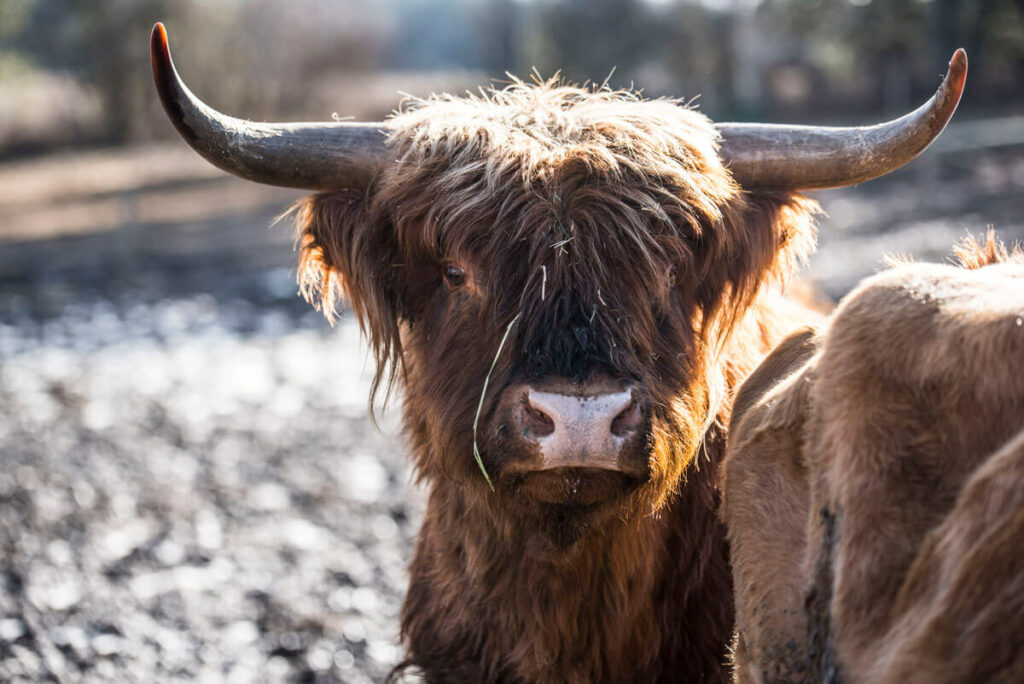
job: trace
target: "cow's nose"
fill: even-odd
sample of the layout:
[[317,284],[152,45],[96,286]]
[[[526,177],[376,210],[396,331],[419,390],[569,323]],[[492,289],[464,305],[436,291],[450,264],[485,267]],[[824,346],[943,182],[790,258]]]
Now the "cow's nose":
[[625,445],[641,426],[644,410],[633,387],[622,391],[585,396],[541,391],[529,387],[525,395],[521,417],[521,435],[539,445],[542,469],[577,467],[624,470],[620,457]]

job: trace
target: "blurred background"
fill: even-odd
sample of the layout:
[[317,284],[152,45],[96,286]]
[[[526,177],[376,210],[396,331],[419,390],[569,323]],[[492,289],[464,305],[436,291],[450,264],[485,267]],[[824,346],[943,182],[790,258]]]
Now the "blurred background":
[[393,409],[383,411],[380,430],[367,419],[367,362],[351,318],[331,328],[297,297],[291,227],[273,221],[300,193],[243,183],[205,164],[177,138],[159,106],[150,81],[147,40],[154,20],[166,22],[179,71],[198,96],[227,113],[256,119],[327,120],[334,116],[383,117],[407,94],[458,93],[536,72],[691,100],[713,119],[868,124],[909,111],[932,94],[955,47],[966,47],[971,65],[961,108],[940,140],[906,169],[859,187],[816,193],[829,215],[821,221],[821,246],[803,277],[833,300],[880,266],[886,252],[943,260],[963,233],[993,227],[1007,243],[1024,238],[1024,7],[1019,0],[337,0],[0,0],[0,680],[128,682],[197,681],[380,681],[399,658],[397,617],[422,500],[405,463]]

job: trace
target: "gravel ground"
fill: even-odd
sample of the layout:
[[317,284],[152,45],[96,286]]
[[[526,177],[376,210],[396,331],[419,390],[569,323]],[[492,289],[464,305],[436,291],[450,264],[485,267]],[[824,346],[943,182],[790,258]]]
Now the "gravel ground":
[[57,319],[35,326],[0,326],[0,447],[5,457],[0,479],[0,680],[139,682],[168,681],[379,681],[399,658],[395,623],[405,583],[405,564],[420,513],[419,498],[406,486],[410,477],[394,438],[392,416],[385,416],[383,433],[366,421],[367,379],[354,325],[346,321],[333,331],[280,312],[200,296],[120,309],[104,301],[74,305]]
[[379,430],[367,419],[368,367],[355,324],[345,317],[333,329],[296,297],[288,230],[265,230],[274,214],[256,213],[176,226],[137,226],[93,235],[9,244],[0,247],[0,526],[0,681],[173,682],[380,681],[402,655],[397,643],[397,616],[406,582],[406,565],[421,512],[421,495],[411,484],[392,411],[381,414]]
[[[367,419],[368,366],[352,320],[344,319],[333,329],[295,297],[290,238],[284,228],[264,229],[283,204],[275,195],[261,209],[164,224],[127,222],[96,233],[0,243],[0,645],[0,681],[171,682],[380,681],[399,659],[397,620],[414,535],[421,515],[423,493],[412,486],[393,412],[382,414],[380,430]],[[822,290],[835,297],[876,268],[886,250],[941,257],[966,228],[977,231],[994,222],[1008,240],[1024,238],[1024,154],[1019,149],[924,179],[906,172],[891,182],[821,196],[832,218],[822,227],[822,248],[808,275]]]

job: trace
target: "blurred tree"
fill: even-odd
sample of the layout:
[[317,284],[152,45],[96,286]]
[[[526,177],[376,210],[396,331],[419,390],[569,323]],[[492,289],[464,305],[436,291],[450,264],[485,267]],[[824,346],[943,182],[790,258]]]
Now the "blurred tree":
[[972,75],[968,82],[969,102],[976,105],[983,103],[1005,105],[1008,99],[1019,99],[1020,88],[1024,83],[1024,5],[1018,0],[849,0],[765,0],[758,13],[767,30],[777,32],[806,51],[815,51],[847,54],[837,61],[855,70],[856,74],[839,74],[867,83],[875,107],[880,105],[889,110],[902,110],[935,88],[937,76],[936,63],[942,64],[957,47],[966,47],[970,59]]
[[133,116],[138,110],[138,102],[144,97],[134,65],[148,64],[148,45],[145,39],[155,17],[173,17],[180,4],[169,0],[109,0],[99,3],[89,0],[20,0],[27,9],[24,24],[14,43],[22,51],[31,55],[36,63],[50,69],[69,72],[92,84],[98,90],[103,110],[103,137],[108,142],[122,142],[134,132]]
[[23,31],[29,17],[32,0],[0,0],[0,49],[5,48],[11,39]]
[[[148,36],[154,21],[166,21],[175,41],[183,41],[188,48],[177,51],[179,66],[205,100],[228,111],[243,111],[258,118],[300,109],[309,96],[309,75],[333,68],[358,71],[380,61],[373,48],[372,14],[360,12],[358,0],[293,0],[288,5],[270,0],[254,0],[211,3],[197,0],[0,0],[0,48],[27,58],[47,71],[69,74],[98,94],[102,110],[100,132],[89,141],[114,144],[171,132],[159,113],[149,71]],[[253,74],[267,76],[254,82]]]
[[1019,0],[980,0],[970,3],[940,3],[943,12],[951,17],[945,21],[954,27],[952,33],[954,43],[966,47],[971,60],[975,83],[972,91],[990,101],[1021,100],[1020,96],[1024,90],[1024,4]]
[[644,62],[655,58],[657,48],[669,37],[653,14],[650,4],[641,0],[538,0],[543,34],[548,38],[543,57],[547,63],[536,65],[548,73],[561,68],[568,78],[577,81],[601,81],[615,69],[617,82],[626,82]]
[[454,67],[480,68],[486,60],[485,55],[496,40],[495,30],[500,30],[500,22],[489,21],[494,14],[487,11],[489,3],[478,0],[395,0],[390,4],[396,19],[396,33],[389,41],[387,66],[409,70],[450,69]]
[[886,0],[882,2],[867,0],[771,0],[762,7],[761,14],[768,26],[778,31],[799,48],[805,59],[809,52],[820,51],[845,52],[847,57],[837,60],[855,72],[835,75],[854,85],[866,77],[872,107],[895,111],[905,109],[914,98],[913,78],[927,62],[927,6],[919,0]]
[[16,42],[28,21],[31,7],[30,0],[0,0],[0,81],[17,76],[29,66],[27,56],[17,49]]
[[[698,1],[676,2],[667,19],[665,30],[671,32],[664,45],[664,57],[667,67],[679,84],[678,93],[692,99],[710,115],[721,117],[737,109],[738,101],[745,99],[736,89],[746,89],[744,84],[736,86],[737,59],[734,34],[738,17],[733,13],[709,10]],[[749,97],[758,94],[746,92]]]
[[487,36],[483,65],[492,75],[500,77],[508,72],[516,72],[520,67],[520,53],[521,29],[517,9],[511,0],[493,0],[483,6],[484,12],[480,22],[483,32]]

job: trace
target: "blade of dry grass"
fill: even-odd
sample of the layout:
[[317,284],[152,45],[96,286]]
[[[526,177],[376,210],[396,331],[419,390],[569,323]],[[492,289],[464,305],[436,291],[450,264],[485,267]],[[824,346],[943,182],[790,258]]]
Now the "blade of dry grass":
[[499,345],[494,358],[485,379],[473,424],[473,450],[476,461],[487,482],[492,492],[496,490],[485,467],[478,447],[477,440],[478,425],[490,377],[494,369],[513,326],[519,318],[518,313],[509,323]]

